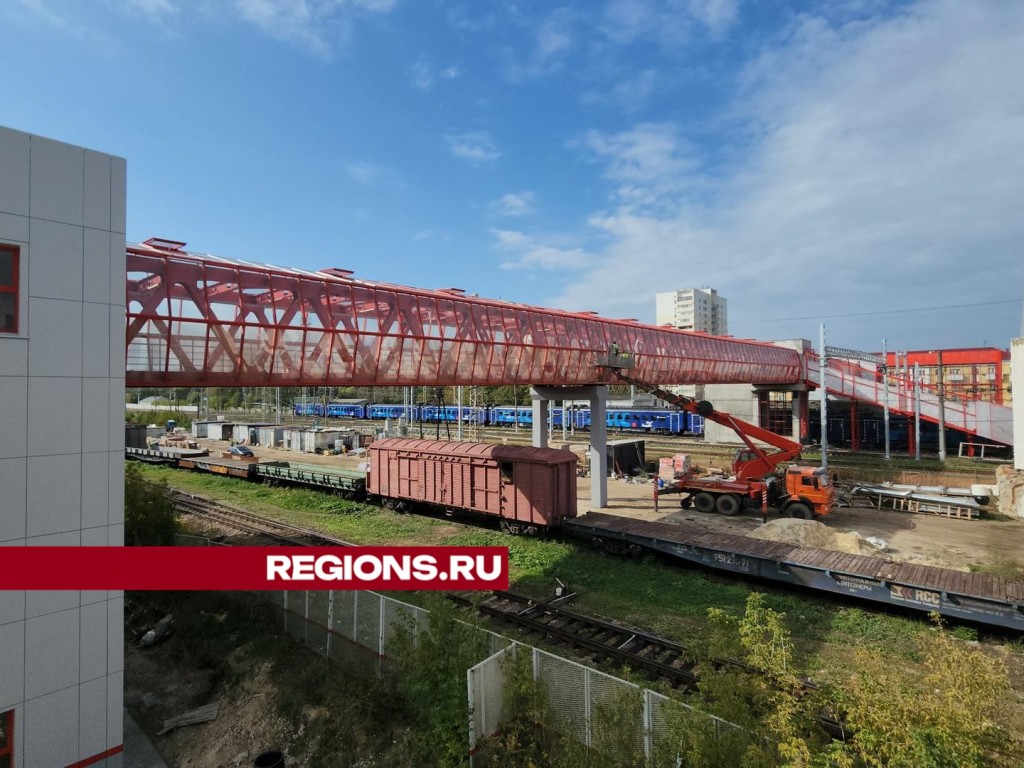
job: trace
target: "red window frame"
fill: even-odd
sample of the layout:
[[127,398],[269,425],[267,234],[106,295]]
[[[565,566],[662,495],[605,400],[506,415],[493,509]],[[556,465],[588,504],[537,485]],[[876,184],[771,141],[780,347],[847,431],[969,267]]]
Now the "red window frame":
[[20,248],[16,246],[0,243],[0,252],[5,252],[11,254],[12,264],[12,282],[10,285],[0,284],[0,294],[13,294],[14,298],[13,327],[9,329],[4,328],[0,323],[0,333],[17,334],[19,327],[20,298],[19,294],[20,284],[19,266],[20,256]]
[[0,712],[0,723],[3,727],[6,743],[0,743],[0,766],[14,766],[14,750],[15,746],[14,729],[14,709],[6,712]]

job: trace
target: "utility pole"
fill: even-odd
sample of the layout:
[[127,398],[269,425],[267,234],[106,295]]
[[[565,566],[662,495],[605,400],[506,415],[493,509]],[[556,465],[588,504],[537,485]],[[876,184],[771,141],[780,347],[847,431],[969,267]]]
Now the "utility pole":
[[513,416],[514,424],[514,430],[517,434],[519,431],[519,422],[518,399],[518,386],[513,384],[514,400],[514,412]]
[[890,424],[888,363],[886,343],[886,339],[882,339],[882,354],[884,362],[882,372],[883,394],[884,422],[884,439],[885,453],[884,457],[887,461],[891,459],[890,446]]
[[821,449],[821,468],[828,469],[827,450],[828,446],[827,433],[827,402],[826,373],[827,361],[825,347],[825,324],[821,323],[819,333],[819,380],[821,435],[820,445]]
[[944,392],[944,372],[942,356],[942,350],[937,350],[937,363],[938,385],[937,389],[938,397],[938,403],[939,431],[938,435],[939,455],[939,460],[944,462],[946,458],[945,419]]
[[457,440],[462,441],[463,439],[463,410],[462,406],[463,398],[463,388],[461,385],[457,387],[457,419],[458,423],[457,428]]
[[914,366],[913,381],[914,412],[915,418],[915,460],[920,462],[921,456],[921,425],[920,420],[921,414],[920,410],[921,406],[920,397],[920,364],[915,362]]

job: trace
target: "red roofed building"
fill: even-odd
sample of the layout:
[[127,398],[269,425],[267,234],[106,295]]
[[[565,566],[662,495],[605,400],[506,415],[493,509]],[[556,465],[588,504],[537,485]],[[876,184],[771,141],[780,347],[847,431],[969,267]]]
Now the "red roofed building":
[[920,365],[923,384],[933,386],[939,385],[938,354],[941,351],[942,359],[944,393],[947,399],[978,399],[1008,406],[1012,400],[1010,384],[1010,354],[1008,350],[985,347],[981,348],[966,348],[888,353],[886,362],[893,372],[898,367]]

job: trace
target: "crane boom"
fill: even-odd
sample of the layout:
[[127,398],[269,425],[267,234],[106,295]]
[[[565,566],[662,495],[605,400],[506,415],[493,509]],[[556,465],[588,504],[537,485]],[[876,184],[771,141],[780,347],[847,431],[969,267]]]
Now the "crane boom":
[[[633,378],[625,374],[619,369],[613,367],[613,373],[621,380],[664,401],[732,429],[741,439],[748,448],[747,452],[739,451],[733,463],[733,471],[738,479],[749,480],[761,478],[776,471],[779,464],[799,458],[802,447],[799,443],[756,425],[737,418],[729,414],[715,410],[712,404],[706,401],[697,401],[691,398],[673,393],[661,388]],[[776,448],[776,452],[768,453],[753,441],[757,440]]]

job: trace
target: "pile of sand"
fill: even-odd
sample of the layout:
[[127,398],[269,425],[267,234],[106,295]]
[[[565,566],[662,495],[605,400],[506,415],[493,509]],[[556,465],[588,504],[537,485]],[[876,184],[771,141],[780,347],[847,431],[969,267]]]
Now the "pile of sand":
[[794,518],[780,518],[771,521],[747,535],[757,539],[781,542],[803,547],[833,550],[852,554],[875,555],[880,551],[857,532],[841,532],[833,530],[821,522]]

